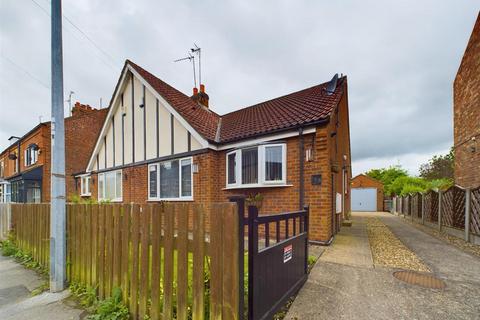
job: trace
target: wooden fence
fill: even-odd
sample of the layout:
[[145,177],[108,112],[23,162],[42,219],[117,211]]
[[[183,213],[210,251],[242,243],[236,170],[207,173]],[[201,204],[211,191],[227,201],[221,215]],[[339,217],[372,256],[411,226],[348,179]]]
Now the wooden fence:
[[5,240],[9,237],[8,236],[11,226],[11,215],[10,204],[6,203],[1,203],[0,206],[0,241]]
[[427,224],[431,226],[437,226],[439,230],[443,230],[455,236],[465,238],[465,240],[480,244],[480,187],[472,189],[464,189],[458,186],[453,186],[442,192],[430,191],[424,194],[420,193],[411,194],[401,197],[397,197],[394,201],[395,206],[392,211],[408,216],[413,220],[421,220],[422,224]]
[[[133,319],[173,319],[203,319],[209,314],[211,319],[239,319],[239,226],[236,206],[231,203],[214,204],[210,206],[177,203],[143,205],[103,204],[95,205],[67,204],[67,280],[97,288],[100,298],[109,297],[116,286],[122,290],[124,303],[128,306]],[[12,225],[18,246],[29,253],[44,266],[48,266],[49,238],[49,204],[27,204],[23,205],[12,205]]]
[[480,235],[480,187],[476,188],[471,190],[471,210],[470,231],[474,233]]

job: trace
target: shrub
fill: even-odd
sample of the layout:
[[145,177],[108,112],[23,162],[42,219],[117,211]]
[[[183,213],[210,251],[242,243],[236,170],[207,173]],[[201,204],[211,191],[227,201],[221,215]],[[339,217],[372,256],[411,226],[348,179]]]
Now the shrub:
[[104,300],[100,301],[96,306],[95,310],[95,314],[88,316],[87,319],[92,320],[129,320],[129,311],[127,307],[122,303],[122,293],[120,288],[113,288],[112,296]]

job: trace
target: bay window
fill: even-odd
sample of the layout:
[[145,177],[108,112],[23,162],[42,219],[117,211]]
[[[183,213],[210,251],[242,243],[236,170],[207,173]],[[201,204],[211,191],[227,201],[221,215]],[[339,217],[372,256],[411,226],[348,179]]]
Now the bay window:
[[115,171],[106,172],[98,174],[98,191],[99,195],[98,196],[99,200],[122,201],[122,170],[117,170]]
[[166,161],[149,165],[148,185],[149,189],[149,200],[193,200],[193,193],[192,158],[185,158],[183,159]]
[[226,154],[226,169],[227,175],[226,180],[227,188],[250,187],[258,187],[274,185],[286,185],[286,145],[282,143],[278,144],[269,144],[235,150]]

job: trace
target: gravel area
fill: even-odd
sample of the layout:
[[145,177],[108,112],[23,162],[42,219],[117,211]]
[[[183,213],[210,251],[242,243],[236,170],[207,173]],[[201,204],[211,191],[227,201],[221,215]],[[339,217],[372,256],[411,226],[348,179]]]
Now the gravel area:
[[476,245],[468,242],[462,239],[448,234],[444,232],[440,232],[436,229],[431,228],[431,227],[419,224],[415,222],[412,222],[406,219],[404,221],[411,224],[418,229],[437,238],[445,241],[466,252],[474,255],[480,257],[480,245]]
[[374,264],[379,266],[424,272],[432,272],[421,260],[417,255],[406,247],[391,231],[379,218],[368,218],[367,223],[367,232],[372,253]]

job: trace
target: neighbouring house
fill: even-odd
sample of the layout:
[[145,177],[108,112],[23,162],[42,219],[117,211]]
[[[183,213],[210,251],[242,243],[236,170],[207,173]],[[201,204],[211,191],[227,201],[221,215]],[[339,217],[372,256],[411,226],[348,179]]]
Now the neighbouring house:
[[[10,146],[0,153],[0,202],[33,203],[50,202],[51,143],[50,130],[50,121],[39,124],[23,136],[10,138]],[[66,156],[65,160],[66,182],[66,196],[77,194],[74,174],[84,171],[108,110],[104,109],[98,110],[86,105],[76,103],[72,110],[72,116],[65,118],[65,144]]]
[[480,13],[479,13],[469,41],[459,67],[454,83],[454,152],[455,156],[454,165],[454,173],[455,183],[465,188],[480,187]]
[[112,96],[109,111],[85,172],[78,176],[82,196],[115,202],[138,203],[165,201],[190,201],[207,204],[226,200],[233,195],[260,195],[261,205],[260,214],[276,213],[297,210],[305,205],[310,205],[310,237],[314,240],[327,243],[339,229],[343,215],[350,211],[350,184],[351,172],[347,82],[346,76],[336,77],[331,81],[226,114],[220,115],[212,110],[204,85],[194,89],[190,98],[131,61],[127,60]]
[[360,174],[353,178],[351,182],[351,211],[368,211],[372,212],[384,210],[384,186],[382,182],[368,176],[364,174]]

